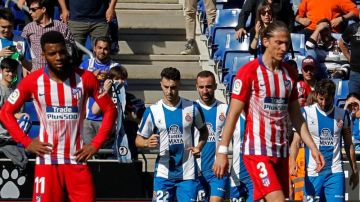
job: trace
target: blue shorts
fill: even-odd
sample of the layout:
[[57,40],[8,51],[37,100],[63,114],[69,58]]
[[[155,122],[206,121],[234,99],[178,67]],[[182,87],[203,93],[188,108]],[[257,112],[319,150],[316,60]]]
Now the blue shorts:
[[230,201],[233,202],[250,202],[254,201],[253,198],[253,185],[251,180],[249,176],[248,179],[241,179],[240,184],[239,186],[231,186],[230,189]]
[[199,181],[200,183],[198,187],[198,200],[201,201],[209,201],[210,196],[217,196],[222,198],[225,199],[228,186],[229,186],[229,177],[225,176],[221,179],[217,178],[214,174],[212,170],[207,170],[209,171],[202,171],[202,176],[199,177]]
[[325,201],[324,196],[326,199],[326,201],[336,202],[337,201],[344,201],[345,199],[345,176],[343,172],[339,172],[341,173],[331,173],[313,177],[306,176],[305,179],[305,188],[304,193],[305,197],[309,202],[312,198],[313,200],[311,201]]
[[174,201],[175,196],[175,192],[176,194],[177,201],[189,201],[189,202],[198,200],[197,199],[197,191],[196,187],[198,187],[198,183],[199,184],[197,180],[179,180],[169,179],[158,177],[154,177],[154,186],[153,197],[152,201],[155,202],[166,202],[164,201],[170,202]]

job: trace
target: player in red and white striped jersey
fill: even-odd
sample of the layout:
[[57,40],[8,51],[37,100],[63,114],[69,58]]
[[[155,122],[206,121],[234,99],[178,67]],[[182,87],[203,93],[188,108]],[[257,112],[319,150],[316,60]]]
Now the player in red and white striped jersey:
[[[90,71],[81,70],[70,63],[64,39],[61,33],[55,31],[51,31],[44,34],[41,39],[41,46],[48,66],[34,72],[22,80],[15,91],[11,94],[1,110],[1,120],[12,136],[14,140],[24,145],[27,150],[37,154],[36,162],[33,201],[64,201],[65,196],[64,189],[69,195],[70,201],[95,201],[95,196],[91,173],[85,162],[98,150],[112,129],[116,116],[116,110],[111,98],[107,94],[101,93],[98,82],[94,75]],[[93,97],[101,108],[104,114],[103,123],[97,135],[89,145],[83,145],[81,136],[86,107],[86,102],[89,96]],[[13,115],[25,102],[32,98],[40,121],[40,128],[39,137],[31,140],[19,127]]]
[[278,21],[269,25],[264,31],[262,37],[262,43],[266,48],[264,54],[256,60],[250,62],[242,67],[237,74],[234,84],[230,108],[222,136],[222,140],[219,144],[215,162],[213,167],[215,175],[222,177],[227,170],[228,165],[227,152],[229,143],[232,137],[235,125],[242,110],[244,109],[246,116],[246,124],[243,145],[244,163],[252,179],[254,186],[254,200],[259,200],[263,198],[267,201],[284,201],[285,197],[288,193],[288,147],[286,134],[288,129],[288,115],[289,115],[293,125],[300,133],[304,141],[311,149],[313,156],[317,159],[319,171],[324,165],[323,158],[311,138],[304,120],[301,116],[299,104],[297,98],[296,79],[296,74],[292,68],[282,62],[287,51],[290,40],[290,34],[285,24]]

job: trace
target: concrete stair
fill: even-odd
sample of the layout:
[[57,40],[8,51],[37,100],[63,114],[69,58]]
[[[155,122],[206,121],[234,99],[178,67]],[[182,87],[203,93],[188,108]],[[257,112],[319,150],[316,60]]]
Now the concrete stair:
[[174,67],[180,70],[182,78],[182,86],[180,95],[186,98],[193,100],[199,98],[195,88],[195,82],[196,74],[203,69],[200,66],[198,55],[194,55],[184,56],[179,54],[183,50],[186,42],[183,11],[182,5],[178,3],[178,0],[120,0],[116,5],[116,11],[119,24],[120,52],[112,57],[114,60],[119,62],[127,68],[129,75],[129,91],[139,98],[143,99],[147,105],[152,104],[163,97],[159,82],[162,69],[166,67]]

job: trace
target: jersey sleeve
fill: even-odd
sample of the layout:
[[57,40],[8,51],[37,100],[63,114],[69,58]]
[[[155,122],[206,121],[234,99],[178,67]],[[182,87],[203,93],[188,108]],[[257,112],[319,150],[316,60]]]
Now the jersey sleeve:
[[88,62],[89,64],[88,60],[86,60],[82,62],[79,67],[81,69],[87,70],[88,68]]
[[148,138],[154,133],[155,129],[154,118],[150,107],[147,107],[144,113],[138,129],[137,134],[145,138]]
[[204,115],[199,105],[198,104],[194,104],[194,123],[196,128],[199,129],[203,128],[205,125],[205,120]]
[[298,7],[297,16],[302,17],[302,18],[305,17],[306,17],[307,8],[306,10],[307,4],[307,0],[303,0],[303,2],[302,0]]
[[346,14],[350,12],[351,12],[355,15],[353,16],[359,16],[359,11],[356,5],[353,1],[349,0],[338,0],[338,4],[342,12],[342,13]]
[[250,96],[251,90],[252,80],[251,71],[249,71],[249,65],[253,63],[248,63],[248,64],[241,68],[240,69],[237,73],[237,74],[234,80],[232,94],[232,98],[235,99],[239,100],[243,102],[247,102]]
[[32,97],[32,92],[30,91],[36,87],[32,85],[34,82],[31,76],[27,76],[19,84],[17,88],[10,95],[5,103],[1,108],[0,116],[0,120],[5,127],[16,142],[23,144],[26,148],[32,141],[30,137],[26,135],[23,131],[19,126],[15,117],[14,118],[14,114],[18,112],[26,101]]
[[100,89],[98,80],[96,78],[93,74],[89,72],[85,72],[84,75],[86,81],[87,81],[85,84],[90,95],[91,95],[99,106],[101,110],[103,113],[103,119],[101,123],[101,125],[96,135],[92,141],[91,144],[97,149],[99,149],[106,139],[107,137],[111,132],[115,123],[115,121],[117,117],[117,111],[115,106],[111,98],[108,94],[102,94]]

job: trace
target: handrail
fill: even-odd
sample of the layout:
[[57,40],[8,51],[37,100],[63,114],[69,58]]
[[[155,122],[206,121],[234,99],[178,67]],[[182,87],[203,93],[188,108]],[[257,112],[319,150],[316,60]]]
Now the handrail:
[[[76,41],[75,42],[75,43],[78,49],[85,53],[87,55],[91,58],[95,58],[94,57],[91,51],[89,50],[83,45]],[[6,0],[5,4],[5,8],[8,8],[10,3],[10,1],[14,2],[16,5],[18,2],[18,0],[10,0]],[[23,4],[22,10],[23,10],[28,13],[29,13],[29,9],[28,6],[24,5]]]

